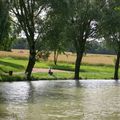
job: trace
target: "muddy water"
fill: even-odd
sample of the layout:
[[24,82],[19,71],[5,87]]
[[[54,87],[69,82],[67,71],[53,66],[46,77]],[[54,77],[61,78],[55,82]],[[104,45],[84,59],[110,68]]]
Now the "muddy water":
[[0,83],[0,120],[119,120],[120,118],[120,82],[118,82],[111,80],[103,81],[105,80],[89,80],[85,81],[83,80],[78,82],[72,81],[50,81],[28,82],[22,82],[4,83]]

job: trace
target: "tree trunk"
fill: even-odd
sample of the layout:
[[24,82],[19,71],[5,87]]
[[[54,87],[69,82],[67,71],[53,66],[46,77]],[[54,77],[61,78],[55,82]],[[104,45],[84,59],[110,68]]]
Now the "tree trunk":
[[81,63],[83,55],[83,52],[80,52],[82,53],[77,52],[77,56],[75,66],[75,74],[74,78],[75,80],[79,80],[79,75]]
[[57,65],[58,53],[57,51],[54,51],[54,64]]
[[31,74],[36,61],[36,57],[35,59],[36,55],[36,53],[35,49],[30,49],[30,53],[29,60],[25,73],[28,81],[29,80],[31,79]]
[[120,52],[118,52],[116,61],[115,65],[114,78],[116,80],[118,80],[119,79],[118,74],[119,68],[120,56]]

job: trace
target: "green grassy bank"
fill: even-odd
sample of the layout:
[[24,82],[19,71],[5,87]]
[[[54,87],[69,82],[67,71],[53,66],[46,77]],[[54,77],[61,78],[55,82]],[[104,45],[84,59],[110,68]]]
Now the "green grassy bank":
[[[25,80],[25,77],[24,72],[28,61],[27,59],[23,59],[8,57],[4,57],[6,58],[0,58],[0,81],[18,81]],[[64,70],[67,72],[54,72],[53,76],[48,75],[48,73],[43,73],[37,72],[39,73],[33,73],[32,76],[34,80],[38,80],[53,79],[73,79],[74,75],[74,65],[73,63],[61,62],[58,63],[56,67],[53,62],[49,61],[39,61],[37,62],[36,63],[35,68],[47,68],[47,70],[50,66],[53,69]],[[81,67],[80,77],[83,79],[112,79],[113,77],[114,70],[114,66],[112,65],[94,64],[83,64]],[[9,76],[8,73],[9,71],[13,71],[13,76]]]

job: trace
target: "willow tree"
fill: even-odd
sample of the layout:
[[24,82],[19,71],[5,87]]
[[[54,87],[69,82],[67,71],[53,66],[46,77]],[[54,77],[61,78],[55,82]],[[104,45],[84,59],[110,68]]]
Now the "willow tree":
[[32,77],[31,76],[32,70],[35,64],[36,60],[36,46],[38,39],[40,39],[41,36],[43,31],[42,32],[43,25],[45,14],[47,14],[47,4],[44,3],[44,0],[10,0],[11,10],[11,15],[13,19],[12,21],[18,26],[19,26],[23,34],[23,36],[25,36],[29,46],[29,61],[25,72],[28,80]]
[[[50,16],[48,20],[47,19],[46,30],[46,35],[44,37],[44,44],[48,45],[47,46],[47,48],[48,50],[53,52],[54,56],[54,64],[57,65],[57,63],[58,55],[62,53],[63,51],[64,53],[65,45],[66,41],[64,40],[62,35],[64,30],[64,26],[63,17],[59,15],[54,15],[56,16]],[[47,27],[48,26],[50,27]]]
[[79,79],[79,76],[80,68],[82,60],[86,45],[86,41],[95,34],[96,26],[96,21],[99,17],[99,11],[101,6],[100,2],[102,2],[99,0],[68,0],[69,15],[68,22],[66,30],[68,34],[69,38],[72,42],[76,51],[77,57],[76,56],[75,69],[75,74],[74,78],[77,79]]
[[110,0],[106,2],[105,6],[106,6],[103,11],[103,15],[102,19],[100,23],[101,28],[102,32],[101,30],[102,35],[106,41],[108,47],[112,48],[115,52],[117,57],[115,63],[114,78],[114,79],[118,80],[116,79],[119,79],[118,74],[119,69],[120,57],[120,1],[118,0]]
[[5,45],[6,47],[8,43],[9,32],[10,28],[9,13],[9,5],[7,1],[8,0],[0,0],[0,49],[2,49],[3,50]]
[[45,40],[44,39],[44,44],[48,43],[47,44],[47,49],[48,47],[49,51],[53,51],[54,57],[54,64],[56,65],[57,63],[58,55],[62,53],[64,53],[67,42],[64,38],[64,29],[67,19],[67,12],[68,14],[67,4],[66,0],[63,0],[57,1],[52,0],[50,1],[52,10],[51,10],[47,16],[45,28],[46,30],[44,38]]

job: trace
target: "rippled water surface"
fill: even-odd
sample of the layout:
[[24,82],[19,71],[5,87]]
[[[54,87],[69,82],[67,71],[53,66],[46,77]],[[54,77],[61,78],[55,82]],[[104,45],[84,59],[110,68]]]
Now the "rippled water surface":
[[120,82],[115,81],[111,80],[104,81],[102,80],[89,80],[85,81],[83,80],[78,82],[74,81],[54,81],[24,82],[2,83],[0,83],[0,120],[119,120],[120,118]]

